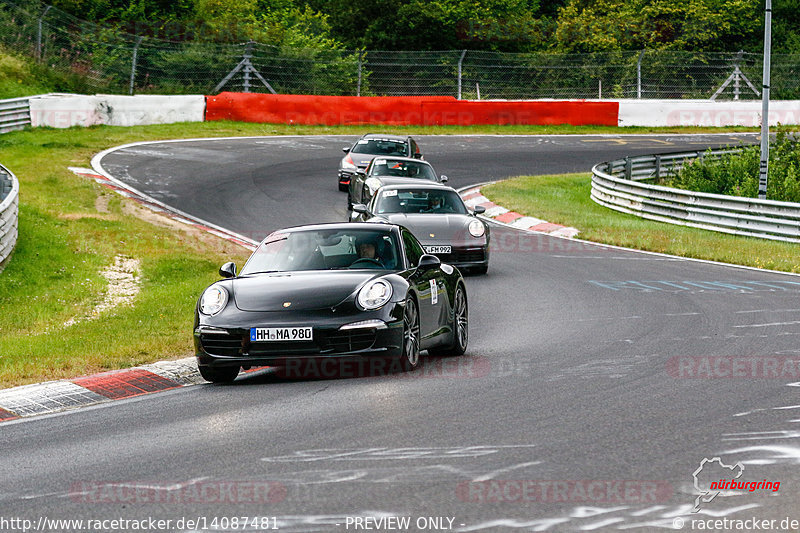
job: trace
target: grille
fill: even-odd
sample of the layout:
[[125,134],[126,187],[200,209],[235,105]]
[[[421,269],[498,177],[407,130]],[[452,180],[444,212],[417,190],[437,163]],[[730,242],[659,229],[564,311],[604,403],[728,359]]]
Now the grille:
[[364,329],[360,330],[339,331],[329,334],[326,340],[326,348],[331,350],[336,353],[343,353],[367,349],[371,347],[374,343],[376,338],[376,329]]
[[248,355],[256,357],[263,356],[279,356],[306,355],[319,353],[319,346],[314,342],[262,342],[260,343],[250,343],[248,351]]
[[453,249],[452,254],[437,254],[443,262],[448,263],[477,262],[485,261],[485,251],[481,248],[477,249]]
[[222,334],[216,335],[209,335],[203,334],[200,338],[203,349],[208,353],[213,355],[230,356],[236,356],[241,354],[242,350],[243,337],[240,335]]

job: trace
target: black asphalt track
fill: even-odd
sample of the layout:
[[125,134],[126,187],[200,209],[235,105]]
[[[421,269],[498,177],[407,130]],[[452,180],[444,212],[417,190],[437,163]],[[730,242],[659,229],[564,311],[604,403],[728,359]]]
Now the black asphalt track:
[[[3,424],[0,434],[0,518],[51,519],[170,519],[169,530],[263,531],[263,519],[242,528],[241,518],[275,518],[279,531],[521,531],[638,530],[698,529],[700,520],[773,520],[776,531],[784,518],[799,520],[800,471],[799,390],[800,277],[756,271],[594,246],[493,227],[496,246],[488,276],[467,278],[471,321],[469,350],[461,359],[428,358],[416,373],[325,379],[286,379],[265,371],[244,376],[231,386],[196,386],[57,415]],[[251,139],[151,144],[123,149],[107,155],[101,163],[112,175],[172,206],[256,240],[282,226],[344,218],[345,196],[336,190],[335,165],[349,137]],[[587,171],[595,163],[625,155],[664,152],[736,142],[724,136],[674,136],[630,137],[420,137],[426,158],[457,187],[513,175]],[[779,491],[724,491],[694,514],[693,474],[705,458],[745,467],[738,481],[780,481]],[[737,473],[710,462],[699,475],[729,479]],[[734,530],[735,524],[722,522],[705,530]],[[390,517],[411,517],[407,529]]]

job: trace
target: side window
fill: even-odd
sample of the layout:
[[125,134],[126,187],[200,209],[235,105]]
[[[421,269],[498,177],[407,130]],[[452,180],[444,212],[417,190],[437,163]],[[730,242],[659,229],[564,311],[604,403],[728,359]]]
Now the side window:
[[419,264],[420,259],[424,253],[424,251],[414,236],[408,230],[403,230],[402,233],[405,252],[410,267],[414,267]]

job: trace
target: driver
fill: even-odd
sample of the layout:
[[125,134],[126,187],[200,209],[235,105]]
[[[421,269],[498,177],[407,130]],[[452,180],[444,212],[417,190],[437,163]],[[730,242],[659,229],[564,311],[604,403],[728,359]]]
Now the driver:
[[444,208],[444,197],[439,193],[430,193],[428,200],[428,207],[426,211],[430,213],[439,211]]
[[383,262],[379,256],[377,242],[375,236],[364,236],[358,238],[356,241],[356,248],[359,259],[368,259],[373,260],[383,266]]

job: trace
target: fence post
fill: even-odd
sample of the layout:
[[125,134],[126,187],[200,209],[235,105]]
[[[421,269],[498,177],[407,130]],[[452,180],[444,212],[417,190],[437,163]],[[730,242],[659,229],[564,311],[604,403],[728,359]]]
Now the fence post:
[[461,101],[462,95],[462,66],[463,60],[468,50],[462,50],[462,52],[458,62],[458,84],[457,99]]
[[36,49],[36,57],[38,61],[42,61],[42,28],[43,20],[48,11],[54,6],[48,5],[44,10],[38,20],[37,46]]
[[130,80],[129,89],[129,95],[133,95],[134,89],[134,84],[137,65],[138,49],[143,39],[143,36],[139,36],[136,41],[134,45],[132,59],[132,64]]
[[357,92],[357,96],[361,96],[362,76],[362,67],[363,63],[364,51],[360,49],[358,56],[358,73]]
[[645,53],[645,48],[640,53],[637,63],[637,99],[642,99],[642,75],[641,70],[643,58]]
[[[243,92],[248,93],[250,92],[250,69],[245,67],[243,74]],[[247,43],[245,52],[243,56],[243,60],[245,60],[249,65],[252,55],[252,48],[253,42],[252,40]]]

